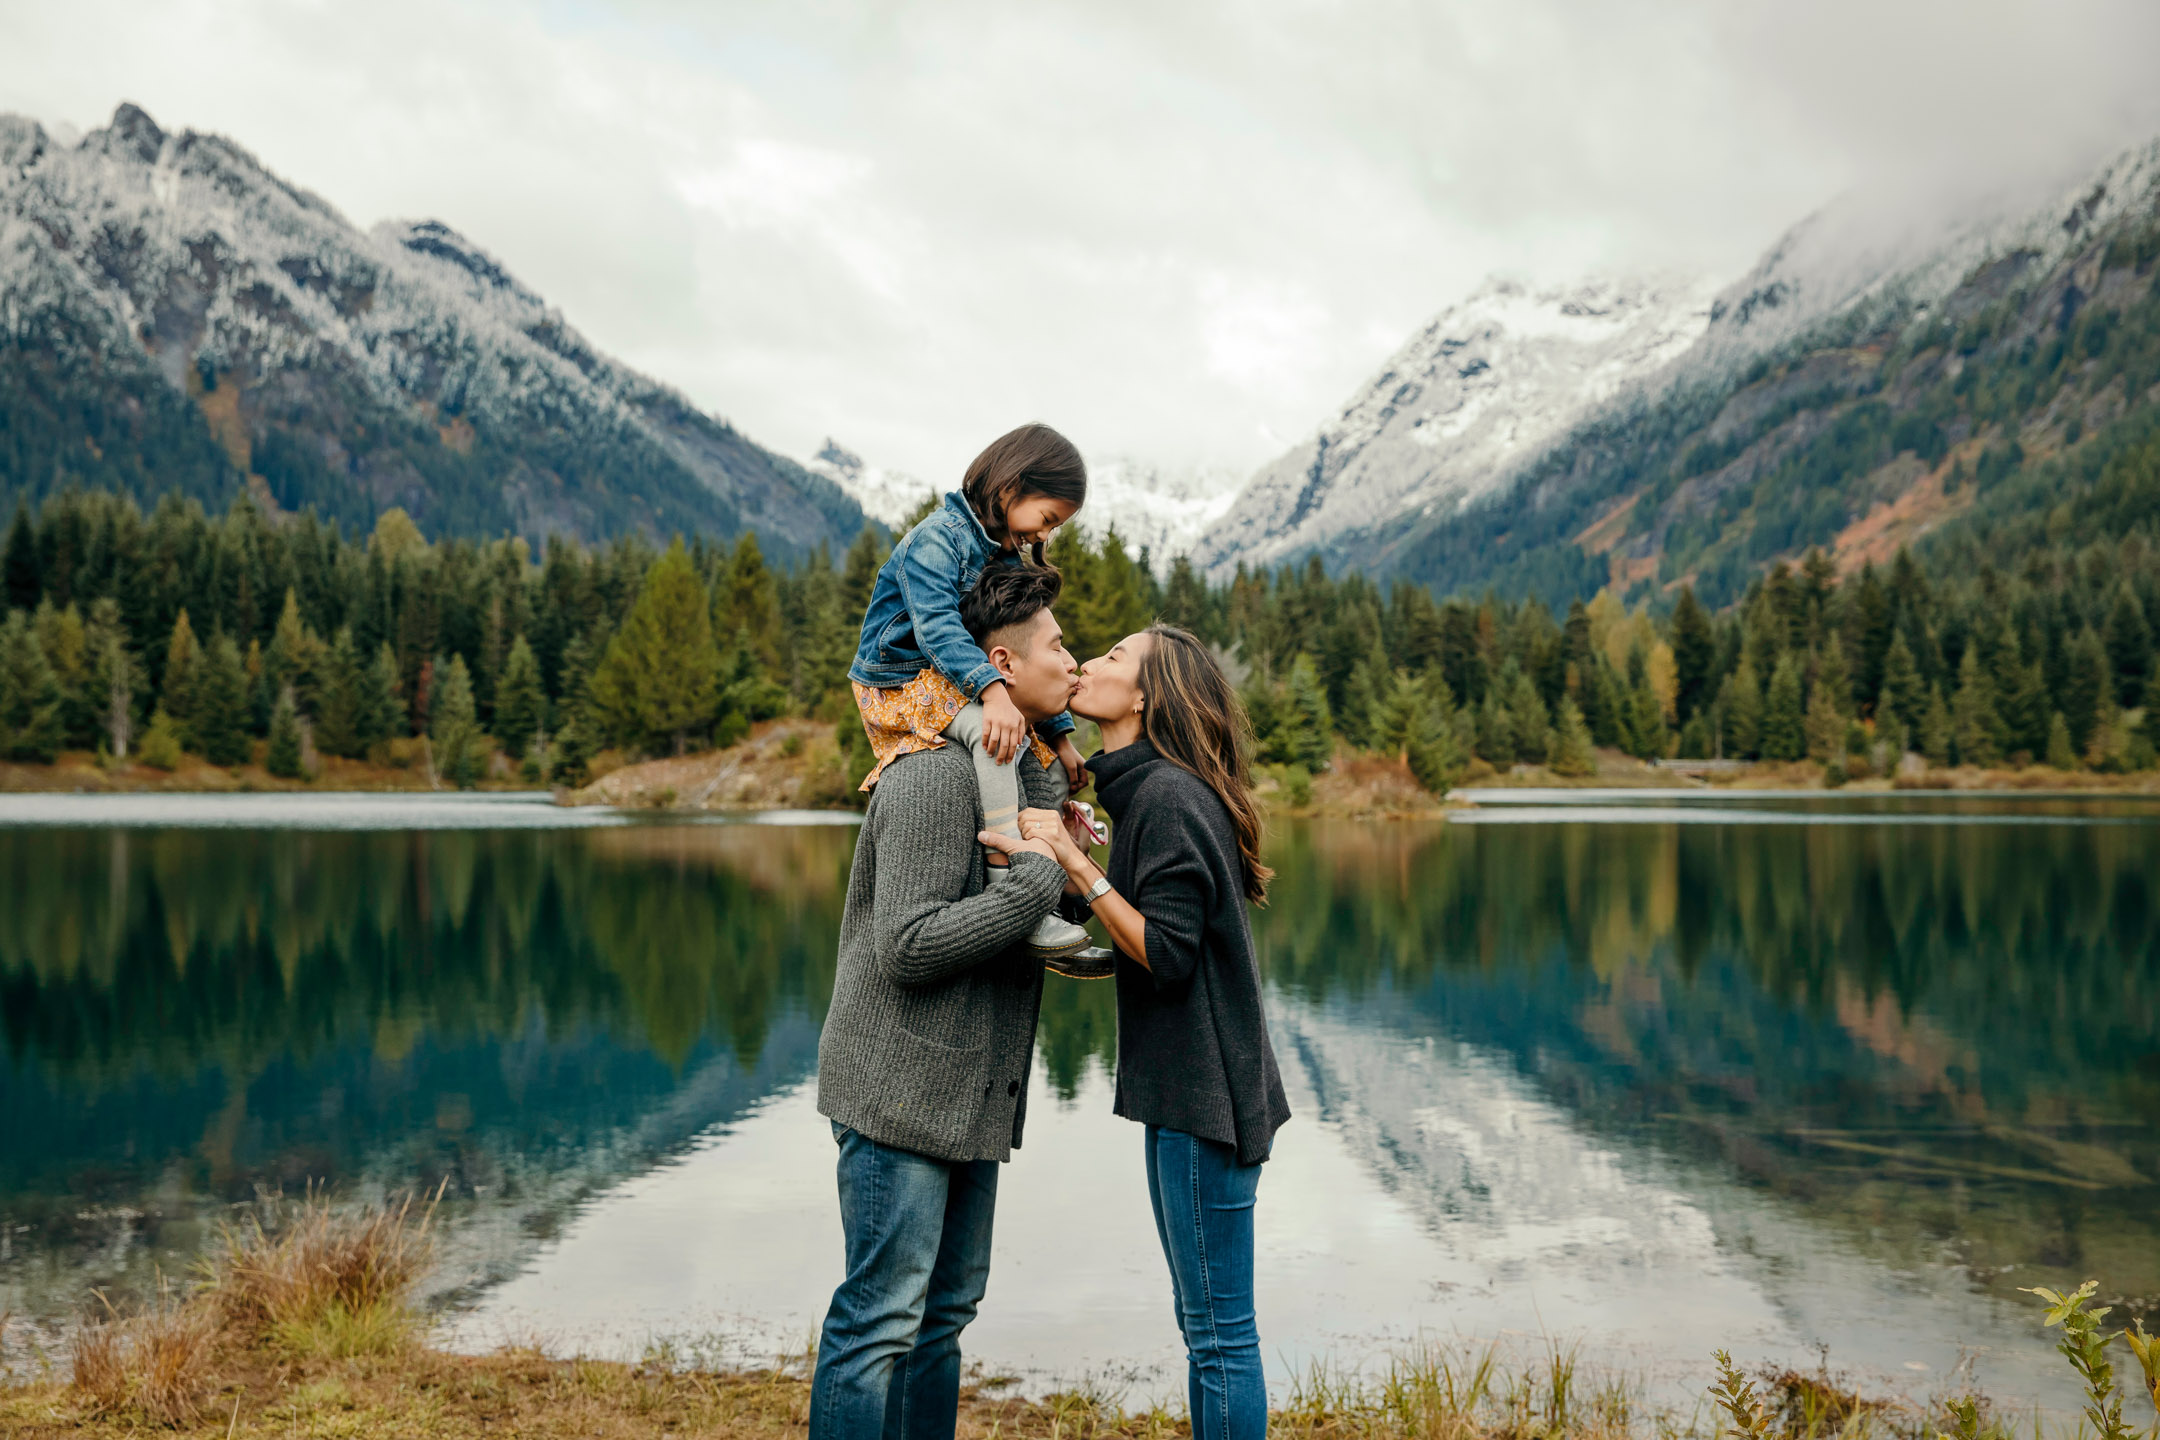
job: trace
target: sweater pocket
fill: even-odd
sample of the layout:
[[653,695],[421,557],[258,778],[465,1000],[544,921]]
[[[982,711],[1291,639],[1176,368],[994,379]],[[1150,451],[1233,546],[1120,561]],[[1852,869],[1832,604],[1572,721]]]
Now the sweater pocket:
[[893,1023],[906,1038],[923,1046],[933,1057],[940,1056],[955,1061],[970,1061],[980,1056],[990,1040],[988,1017],[974,1001],[970,986],[958,989],[943,989],[926,994],[900,992]]

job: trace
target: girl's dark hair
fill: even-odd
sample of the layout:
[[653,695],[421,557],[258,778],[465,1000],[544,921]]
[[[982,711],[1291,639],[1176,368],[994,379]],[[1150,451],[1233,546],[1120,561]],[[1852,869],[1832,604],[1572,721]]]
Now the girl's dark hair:
[[1139,684],[1143,697],[1143,731],[1160,755],[1197,776],[1217,794],[1229,812],[1238,841],[1246,895],[1263,904],[1272,870],[1260,861],[1264,825],[1250,789],[1251,726],[1240,697],[1213,654],[1192,632],[1160,623],[1143,632],[1152,640],[1139,665]]
[[[1012,503],[1028,495],[1040,495],[1082,506],[1088,489],[1085,463],[1074,445],[1048,425],[1029,422],[994,440],[970,463],[962,483],[962,494],[990,537],[1001,544],[1008,540],[1006,514]],[[1030,546],[1029,556],[1036,565],[1044,564],[1041,544]]]

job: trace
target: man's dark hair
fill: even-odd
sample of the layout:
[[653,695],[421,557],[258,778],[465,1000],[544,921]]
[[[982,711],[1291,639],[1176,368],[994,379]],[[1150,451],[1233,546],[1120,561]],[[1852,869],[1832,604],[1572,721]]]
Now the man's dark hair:
[[1031,620],[1038,612],[1053,605],[1062,589],[1062,576],[1056,569],[996,562],[986,568],[972,590],[961,600],[960,617],[970,636],[987,649],[988,636]]

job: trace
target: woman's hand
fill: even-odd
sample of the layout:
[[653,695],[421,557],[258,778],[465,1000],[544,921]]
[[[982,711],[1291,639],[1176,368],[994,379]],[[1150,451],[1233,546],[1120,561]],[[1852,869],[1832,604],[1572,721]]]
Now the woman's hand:
[[1075,794],[1083,787],[1085,773],[1084,762],[1069,732],[1060,737],[1056,749],[1056,755],[1067,774],[1069,792]]
[[999,766],[1010,763],[1026,740],[1027,730],[1026,722],[1010,697],[1003,681],[993,681],[980,692],[979,700],[983,708],[983,745]]
[[1092,864],[1084,848],[1077,843],[1067,826],[1065,816],[1059,811],[1024,807],[1020,812],[1019,819],[1023,836],[1029,841],[1039,841],[1049,847],[1054,857],[1075,879],[1081,878],[1081,871],[1090,871],[1088,879],[1092,880]]

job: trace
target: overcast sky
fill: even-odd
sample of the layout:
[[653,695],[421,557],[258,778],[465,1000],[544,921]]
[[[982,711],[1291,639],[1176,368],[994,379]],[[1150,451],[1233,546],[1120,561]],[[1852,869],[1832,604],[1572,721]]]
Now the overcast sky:
[[130,98],[168,127],[223,131],[364,226],[389,217],[442,219],[494,252],[598,343],[783,451],[807,457],[829,433],[876,462],[946,482],[985,440],[1027,417],[1061,425],[1091,453],[1249,470],[1315,427],[1416,327],[1495,270],[1552,282],[1600,269],[1740,271],[1787,225],[1843,188],[1873,178],[1955,187],[2069,166],[2159,129],[2160,5],[2150,0],[1771,0],[1223,0],[934,0],[923,3],[409,0],[0,0],[0,108],[89,129]]

